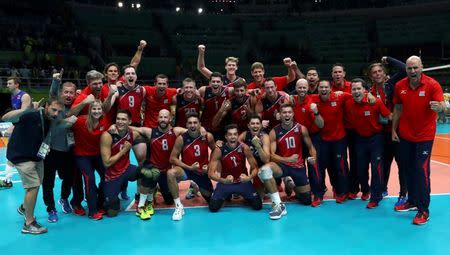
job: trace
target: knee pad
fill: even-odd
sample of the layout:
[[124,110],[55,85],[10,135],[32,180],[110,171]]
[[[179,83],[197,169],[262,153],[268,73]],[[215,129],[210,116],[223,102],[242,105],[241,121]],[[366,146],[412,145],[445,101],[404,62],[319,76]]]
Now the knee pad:
[[257,210],[261,210],[262,208],[262,200],[258,197],[254,197],[256,198],[249,199],[248,201],[250,205],[253,208],[251,209]]
[[224,201],[222,200],[220,200],[210,199],[209,206],[209,210],[212,212],[217,212],[221,207]]
[[119,199],[115,199],[115,200],[107,202],[105,202],[106,213],[108,217],[116,217],[118,214],[120,210],[120,201]]
[[269,180],[273,177],[273,172],[270,167],[266,166],[262,166],[258,173],[259,178],[263,181],[263,182]]
[[311,192],[302,192],[304,193],[299,193],[297,194],[297,198],[300,203],[304,205],[311,205]]
[[140,169],[141,178],[145,178],[150,179],[154,181],[157,181],[160,175],[160,170],[156,168],[146,168],[144,167]]

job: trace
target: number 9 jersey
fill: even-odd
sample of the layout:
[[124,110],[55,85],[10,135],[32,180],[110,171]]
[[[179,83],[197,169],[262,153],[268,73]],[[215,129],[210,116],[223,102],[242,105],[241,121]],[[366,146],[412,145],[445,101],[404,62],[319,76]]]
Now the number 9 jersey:
[[145,95],[143,86],[136,85],[134,89],[129,90],[124,86],[118,87],[119,96],[118,105],[118,110],[126,109],[130,111],[132,116],[132,126],[141,126],[142,121],[141,114],[141,108],[143,100]]

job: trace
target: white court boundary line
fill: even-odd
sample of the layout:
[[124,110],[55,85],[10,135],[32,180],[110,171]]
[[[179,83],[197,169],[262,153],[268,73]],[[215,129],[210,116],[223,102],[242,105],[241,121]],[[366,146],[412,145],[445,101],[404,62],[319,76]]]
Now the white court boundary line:
[[[208,206],[200,205],[202,206],[185,206],[182,208],[187,209],[206,208],[208,208]],[[130,204],[131,205],[127,206],[125,210],[122,211],[126,212],[135,212],[134,210],[130,210],[132,205],[133,205],[135,200],[133,199]],[[173,210],[176,208],[174,207],[168,207],[166,208],[154,208],[155,211],[166,210]],[[433,194],[433,193],[429,195],[432,196],[450,196],[450,193],[441,193]],[[242,205],[240,204],[232,204],[230,205],[225,206],[227,207],[242,207]],[[294,201],[288,201],[283,203],[287,204],[298,204],[298,202]],[[398,198],[398,196],[389,195],[384,198]],[[334,199],[325,199],[323,201],[331,202],[336,200]],[[262,204],[265,205],[269,205],[273,202],[266,202]],[[353,200],[361,200],[361,198],[357,198]],[[310,206],[304,206],[307,207],[312,207]]]
[[444,163],[439,161],[433,160],[431,160],[431,162],[441,165],[443,165],[449,167],[450,167],[450,164]]
[[435,136],[435,138],[445,140],[450,140],[450,138],[439,136]]

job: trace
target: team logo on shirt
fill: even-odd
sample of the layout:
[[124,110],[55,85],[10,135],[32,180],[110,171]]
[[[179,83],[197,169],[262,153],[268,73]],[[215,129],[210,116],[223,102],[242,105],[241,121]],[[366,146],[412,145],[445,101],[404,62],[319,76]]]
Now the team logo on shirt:
[[242,152],[242,148],[240,146],[238,149],[239,154],[240,153]]
[[104,131],[104,127],[102,125],[99,129],[100,131]]
[[306,112],[305,108],[302,108],[302,112],[305,113]]
[[298,133],[299,131],[298,127],[297,126],[294,130],[295,133]]
[[371,116],[370,111],[365,111],[364,114],[364,116],[370,116],[370,114]]
[[331,101],[331,106],[334,107],[338,106],[337,105],[337,104],[334,100],[332,103]]
[[406,95],[407,91],[405,90],[401,90],[400,94],[405,95]]
[[425,91],[420,91],[419,94],[419,96],[424,97],[425,95]]
[[168,99],[164,99],[164,104],[168,104]]

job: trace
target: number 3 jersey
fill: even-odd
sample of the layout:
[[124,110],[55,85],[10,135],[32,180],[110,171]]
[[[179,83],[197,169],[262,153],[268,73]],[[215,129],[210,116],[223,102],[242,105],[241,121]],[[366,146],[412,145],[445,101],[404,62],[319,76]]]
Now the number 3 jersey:
[[298,154],[298,160],[295,162],[290,162],[285,164],[297,168],[304,168],[304,161],[302,157],[302,136],[301,125],[295,122],[294,121],[293,127],[288,130],[283,129],[281,125],[277,125],[274,129],[277,145],[276,154],[282,157],[289,157],[294,154]]
[[136,85],[135,88],[130,90],[123,86],[118,87],[119,96],[118,105],[118,109],[126,109],[130,111],[132,116],[132,126],[141,126],[142,119],[141,116],[141,111],[142,103],[144,99],[144,89],[141,85]]
[[199,136],[195,138],[191,137],[188,131],[182,135],[183,141],[183,147],[182,151],[181,156],[182,161],[189,166],[197,162],[200,164],[199,169],[201,169],[204,165],[208,165],[208,151],[209,147],[208,144],[208,140],[206,136]]
[[242,174],[248,175],[248,171],[246,165],[246,157],[244,152],[244,148],[245,144],[239,142],[236,147],[232,149],[226,144],[223,145],[221,149],[222,155],[221,163],[222,167],[221,174],[221,178],[225,178],[229,175],[232,175],[235,183],[239,182],[241,173]]
[[154,167],[158,169],[163,173],[168,172],[166,171],[172,167],[169,161],[170,155],[174,145],[177,137],[175,133],[171,127],[166,133],[161,132],[158,128],[152,128],[150,143],[150,164]]

